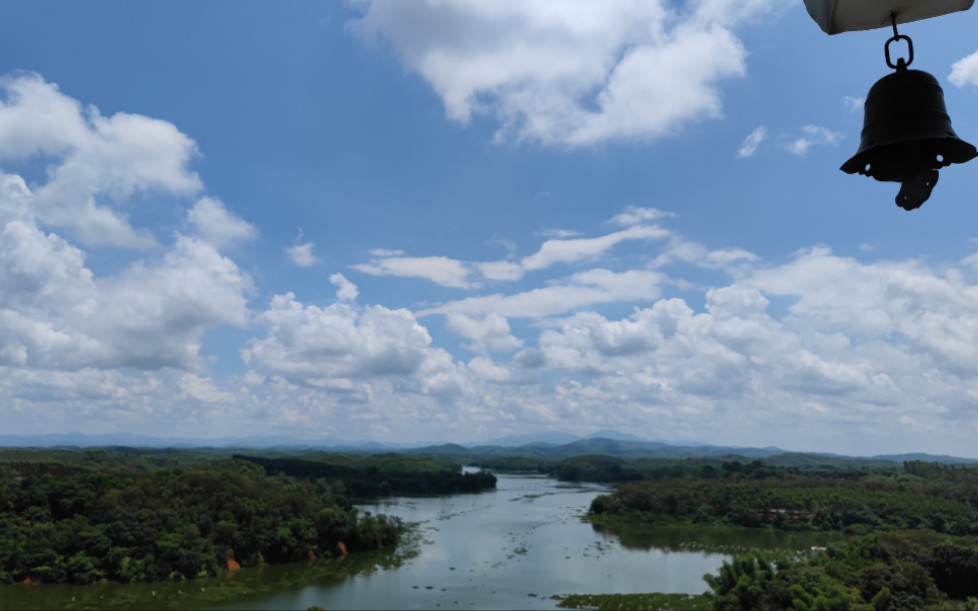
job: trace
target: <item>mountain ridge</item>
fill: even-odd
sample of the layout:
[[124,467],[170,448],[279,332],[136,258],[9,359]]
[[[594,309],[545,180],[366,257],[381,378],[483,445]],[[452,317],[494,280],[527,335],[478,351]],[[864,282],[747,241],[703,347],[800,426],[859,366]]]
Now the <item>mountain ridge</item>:
[[[483,456],[521,456],[533,458],[564,458],[593,454],[613,456],[621,458],[650,458],[669,459],[733,457],[757,459],[803,455],[813,459],[900,462],[914,460],[952,464],[969,464],[978,463],[976,458],[913,452],[858,456],[821,452],[796,452],[769,445],[762,448],[689,443],[682,444],[646,440],[630,434],[611,431],[598,431],[582,438],[558,432],[504,437],[477,444],[442,443],[434,444],[387,444],[368,440],[346,443],[328,439],[308,440],[275,435],[205,439],[181,438],[163,438],[122,433],[91,435],[77,433],[37,435],[0,435],[0,447],[21,448],[86,448],[109,447],[246,449],[281,451],[330,451],[368,453],[393,452],[447,456],[461,458]],[[549,442],[566,438],[574,439],[564,443]]]

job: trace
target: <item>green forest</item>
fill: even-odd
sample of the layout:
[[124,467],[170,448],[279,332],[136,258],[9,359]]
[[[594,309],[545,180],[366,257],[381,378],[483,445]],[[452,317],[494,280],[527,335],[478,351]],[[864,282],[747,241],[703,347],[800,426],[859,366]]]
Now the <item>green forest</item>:
[[496,479],[488,470],[541,473],[566,481],[606,482],[619,487],[592,500],[587,518],[597,529],[622,524],[689,529],[841,532],[848,537],[822,548],[792,552],[753,551],[732,557],[717,573],[704,576],[704,596],[661,594],[567,596],[561,606],[745,609],[978,609],[978,466],[918,461],[876,462],[788,454],[758,461],[734,456],[667,459],[583,455],[568,457],[485,456],[473,461],[484,470],[465,474],[457,457],[396,454],[343,454],[313,451],[297,452],[102,448],[98,449],[0,449],[0,583],[70,583],[180,581],[261,565],[327,558],[397,546],[406,528],[398,519],[358,511],[353,504],[387,495],[442,495],[495,489]]
[[302,458],[239,456],[217,451],[133,450],[123,448],[90,450],[0,450],[0,583],[53,583],[136,582],[204,577],[234,568],[335,556],[396,545],[404,526],[395,518],[358,512],[350,498],[391,493],[418,494],[473,491],[495,487],[495,478],[489,473],[462,475],[461,466],[445,461],[387,455],[368,457],[313,455]]
[[802,553],[772,555],[761,551],[739,556],[724,564],[718,574],[704,576],[711,590],[702,601],[715,609],[872,609],[878,611],[897,609],[978,609],[978,468],[912,461],[890,468],[828,470],[776,467],[757,462],[730,461],[715,465],[692,466],[680,477],[665,476],[622,485],[612,494],[594,499],[589,514],[594,522],[622,521],[656,525],[675,524],[714,525],[791,530],[841,531],[854,536],[842,543]]

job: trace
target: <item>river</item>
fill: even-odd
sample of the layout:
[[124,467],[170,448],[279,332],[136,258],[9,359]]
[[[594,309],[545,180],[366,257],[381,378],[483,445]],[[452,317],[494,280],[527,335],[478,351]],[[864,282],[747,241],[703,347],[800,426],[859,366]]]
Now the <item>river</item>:
[[716,571],[728,555],[717,551],[753,547],[785,547],[798,549],[824,543],[824,535],[786,535],[772,531],[744,531],[728,529],[600,529],[581,521],[593,497],[609,489],[598,485],[562,483],[544,476],[498,475],[497,490],[482,493],[428,498],[393,497],[374,504],[360,506],[360,510],[395,515],[418,526],[397,552],[352,555],[344,560],[323,560],[311,566],[299,565],[247,569],[236,575],[171,584],[110,584],[98,586],[11,586],[0,589],[0,609],[55,608],[146,608],[305,609],[314,605],[327,609],[552,609],[557,606],[551,595],[662,592],[697,594],[707,590],[702,575]]

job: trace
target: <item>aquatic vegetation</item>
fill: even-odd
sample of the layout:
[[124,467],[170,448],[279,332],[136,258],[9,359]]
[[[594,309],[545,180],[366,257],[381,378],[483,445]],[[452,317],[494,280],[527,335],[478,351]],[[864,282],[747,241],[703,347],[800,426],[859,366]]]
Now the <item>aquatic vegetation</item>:
[[604,611],[616,611],[624,609],[639,611],[667,610],[688,611],[708,609],[712,608],[712,600],[705,595],[672,594],[660,593],[648,593],[646,594],[600,594],[556,595],[550,598],[559,601],[558,606],[562,608],[581,609],[598,609]]

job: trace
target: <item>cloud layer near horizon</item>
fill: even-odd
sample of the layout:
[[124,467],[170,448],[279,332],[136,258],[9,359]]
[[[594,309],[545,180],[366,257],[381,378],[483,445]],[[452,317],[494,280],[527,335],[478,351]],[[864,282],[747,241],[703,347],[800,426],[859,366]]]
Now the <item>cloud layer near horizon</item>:
[[[738,245],[705,245],[673,228],[673,215],[645,205],[626,208],[599,227],[576,227],[503,261],[468,261],[450,252],[422,258],[384,248],[363,255],[372,259],[322,271],[319,283],[335,286],[336,301],[312,303],[303,285],[259,300],[256,282],[237,263],[235,245],[261,238],[259,230],[207,189],[188,163],[198,152],[192,139],[170,123],[136,115],[101,116],[35,74],[1,79],[0,130],[6,130],[0,162],[11,167],[39,162],[47,170],[33,183],[11,170],[0,176],[0,416],[17,432],[113,431],[219,436],[265,432],[340,438],[476,440],[516,431],[622,429],[652,437],[843,451],[913,449],[967,453],[978,426],[978,254],[958,262],[887,261],[841,256],[826,247],[806,248],[780,261],[766,261]],[[453,296],[436,303],[386,303],[357,284],[388,278],[438,284]],[[145,193],[163,193],[180,201],[183,225],[167,235],[122,213]],[[239,329],[222,367],[232,373],[217,374],[206,347],[214,331]],[[110,247],[123,263],[103,270],[89,261]],[[109,162],[121,156],[134,156],[131,163]]]

